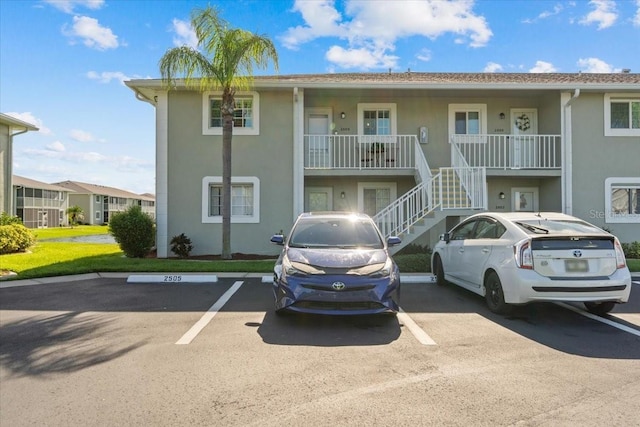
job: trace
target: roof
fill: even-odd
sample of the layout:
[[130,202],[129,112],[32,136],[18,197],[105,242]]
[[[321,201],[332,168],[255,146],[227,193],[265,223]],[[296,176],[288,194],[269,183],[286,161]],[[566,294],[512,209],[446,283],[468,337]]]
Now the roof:
[[153,201],[156,199],[151,196],[138,194],[112,187],[75,181],[62,181],[54,184],[72,190],[77,193],[83,194],[107,195],[105,196]]
[[12,185],[17,186],[29,188],[49,190],[65,192],[73,192],[73,190],[53,184],[49,184],[35,180],[16,175],[12,175]]
[[[386,73],[346,73],[278,75],[270,76],[255,76],[253,85],[257,88],[367,88],[426,89],[484,89],[507,90],[519,89],[554,90],[582,90],[615,91],[640,91],[640,73],[617,73],[434,73],[412,72],[388,72]],[[162,79],[140,79],[127,81],[126,85],[133,89],[138,95],[142,94],[149,102],[153,97],[152,90],[164,90]],[[184,81],[177,81],[178,88],[184,87]]]
[[30,131],[36,131],[40,130],[36,126],[32,124],[15,118],[6,114],[0,113],[0,124],[6,125],[10,127],[14,127],[24,129]]

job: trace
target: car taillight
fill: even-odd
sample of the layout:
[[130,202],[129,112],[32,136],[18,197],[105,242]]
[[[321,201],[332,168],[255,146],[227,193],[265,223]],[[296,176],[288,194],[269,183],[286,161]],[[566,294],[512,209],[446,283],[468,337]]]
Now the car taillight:
[[619,269],[627,267],[626,266],[626,262],[624,252],[618,239],[616,237],[614,243],[617,268]]
[[514,251],[515,261],[518,268],[527,269],[533,269],[533,258],[531,246],[531,241],[527,239],[517,243],[514,247]]

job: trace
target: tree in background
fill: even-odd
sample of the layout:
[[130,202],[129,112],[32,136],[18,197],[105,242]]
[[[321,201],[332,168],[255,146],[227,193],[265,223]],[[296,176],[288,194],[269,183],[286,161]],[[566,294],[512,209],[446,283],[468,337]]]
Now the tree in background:
[[72,229],[74,225],[78,225],[80,221],[84,220],[84,213],[83,209],[79,206],[77,204],[66,209],[66,213],[69,219],[69,223]]
[[186,88],[202,91],[215,90],[222,90],[221,114],[222,118],[222,158],[223,162],[222,185],[222,259],[232,259],[230,233],[231,223],[231,148],[236,90],[245,90],[250,88],[253,81],[253,68],[266,69],[272,60],[277,71],[278,61],[275,46],[269,38],[240,29],[231,28],[219,15],[218,10],[210,6],[204,9],[193,9],[191,16],[191,24],[197,36],[199,49],[183,46],[170,49],[161,58],[159,65],[162,79],[170,90],[176,87],[176,79],[183,78]]

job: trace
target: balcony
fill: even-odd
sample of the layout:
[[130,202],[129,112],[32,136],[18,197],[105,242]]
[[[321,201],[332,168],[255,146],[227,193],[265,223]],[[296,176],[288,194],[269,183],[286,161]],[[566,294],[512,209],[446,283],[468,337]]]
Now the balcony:
[[561,166],[561,135],[491,135],[452,135],[450,141],[452,148],[452,165],[458,167],[484,167],[490,170],[514,170],[523,169],[546,170],[559,170]]
[[342,169],[354,170],[416,169],[416,156],[422,155],[415,135],[304,135],[304,167],[308,170]]

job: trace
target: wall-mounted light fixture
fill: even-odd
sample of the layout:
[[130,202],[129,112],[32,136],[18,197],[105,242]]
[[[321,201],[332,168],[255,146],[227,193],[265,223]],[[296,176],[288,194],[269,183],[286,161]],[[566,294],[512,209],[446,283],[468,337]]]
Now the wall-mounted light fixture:
[[343,199],[345,199],[346,195],[344,191],[343,190],[340,194],[340,198]]
[[500,192],[499,195],[499,199],[505,199],[506,196],[504,192]]
[[506,119],[505,118],[505,113],[501,112],[499,115],[499,118],[502,120]]
[[346,114],[345,112],[341,112],[341,119],[345,119],[346,118]]

